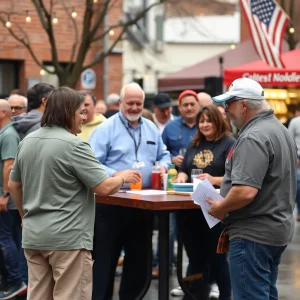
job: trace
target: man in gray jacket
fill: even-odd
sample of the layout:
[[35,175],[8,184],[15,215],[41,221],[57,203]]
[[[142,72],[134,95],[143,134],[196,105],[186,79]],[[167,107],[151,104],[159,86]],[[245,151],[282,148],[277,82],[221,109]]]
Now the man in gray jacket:
[[55,88],[52,85],[44,83],[38,83],[28,90],[27,96],[28,102],[28,106],[30,110],[28,113],[17,116],[13,118],[14,125],[15,129],[19,132],[21,139],[22,139],[30,133],[40,128],[40,121],[44,111],[48,95]]

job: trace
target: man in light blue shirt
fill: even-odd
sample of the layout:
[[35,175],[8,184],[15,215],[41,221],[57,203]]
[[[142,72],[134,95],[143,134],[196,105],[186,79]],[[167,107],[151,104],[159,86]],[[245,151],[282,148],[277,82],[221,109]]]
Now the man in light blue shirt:
[[[97,204],[95,228],[94,253],[95,264],[94,269],[93,300],[108,300],[112,298],[115,271],[121,249],[124,247],[125,253],[123,272],[119,294],[121,300],[128,300],[135,299],[143,287],[146,281],[147,259],[147,241],[148,231],[152,229],[153,218],[151,213],[142,210],[102,204]],[[132,83],[123,87],[120,94],[120,112],[99,125],[93,133],[90,140],[90,144],[97,158],[103,165],[110,176],[116,176],[121,170],[130,169],[135,162],[141,167],[143,188],[151,188],[151,171],[155,161],[159,161],[162,174],[166,172],[171,161],[170,154],[166,149],[159,132],[154,123],[141,117],[145,98],[144,92],[138,84]]]

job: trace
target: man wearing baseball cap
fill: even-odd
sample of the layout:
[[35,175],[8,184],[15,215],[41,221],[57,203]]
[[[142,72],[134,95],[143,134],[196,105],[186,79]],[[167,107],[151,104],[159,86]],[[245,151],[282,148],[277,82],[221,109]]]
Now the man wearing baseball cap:
[[230,274],[234,299],[258,299],[263,300],[278,299],[276,283],[280,258],[287,245],[292,239],[294,228],[294,221],[293,212],[295,204],[296,190],[296,169],[297,153],[295,144],[287,129],[279,122],[265,100],[263,88],[256,81],[246,78],[242,78],[234,81],[226,93],[212,98],[216,102],[223,102],[233,124],[240,130],[238,139],[228,155],[225,167],[225,171],[220,193],[225,199],[221,201],[206,200],[210,205],[209,214],[223,221],[227,226],[229,237],[229,252]]
[[196,133],[197,128],[196,125],[196,116],[199,111],[200,107],[199,100],[196,92],[192,90],[185,90],[179,95],[178,100],[178,106],[181,116],[173,121],[167,124],[163,133],[162,136],[164,142],[171,154],[172,162],[174,164],[179,168],[183,160],[183,156],[179,154],[179,149],[186,148],[193,137]]
[[154,121],[158,128],[161,134],[162,134],[163,131],[166,125],[169,121],[174,120],[174,116],[172,114],[172,102],[168,94],[166,93],[158,93],[153,99],[153,109],[154,113],[153,115]]

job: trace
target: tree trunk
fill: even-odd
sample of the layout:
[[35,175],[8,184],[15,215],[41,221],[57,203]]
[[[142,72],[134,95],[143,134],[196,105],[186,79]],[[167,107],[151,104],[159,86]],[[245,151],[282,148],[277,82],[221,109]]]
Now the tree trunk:
[[59,85],[60,86],[68,86],[72,88],[75,88],[76,84],[73,86],[70,85],[68,81],[68,76],[67,72],[63,72],[62,74],[58,75]]

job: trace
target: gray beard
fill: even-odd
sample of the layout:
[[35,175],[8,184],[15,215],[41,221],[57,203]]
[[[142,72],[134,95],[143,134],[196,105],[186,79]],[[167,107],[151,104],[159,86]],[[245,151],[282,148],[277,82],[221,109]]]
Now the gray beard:
[[127,113],[125,116],[128,121],[133,121],[134,122],[139,120],[139,119],[142,115],[142,113],[141,113],[137,115],[131,115],[131,116]]

